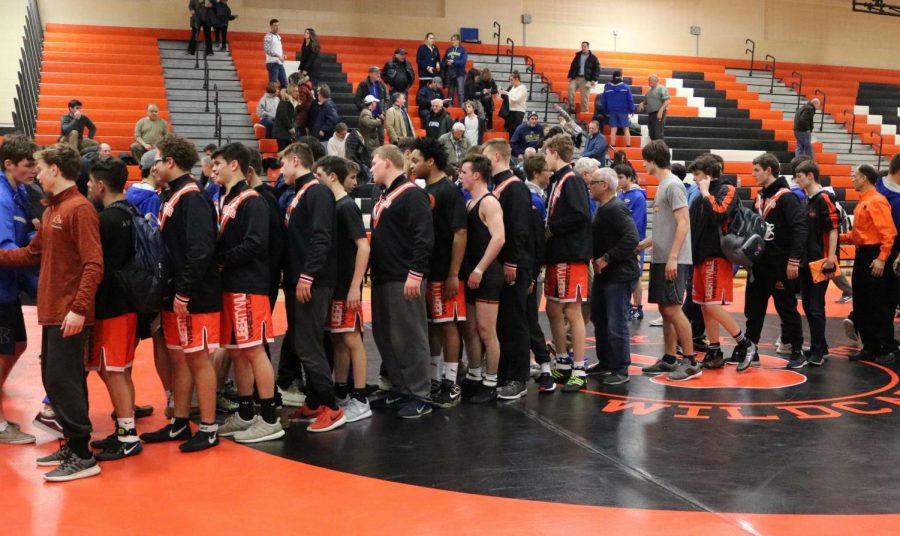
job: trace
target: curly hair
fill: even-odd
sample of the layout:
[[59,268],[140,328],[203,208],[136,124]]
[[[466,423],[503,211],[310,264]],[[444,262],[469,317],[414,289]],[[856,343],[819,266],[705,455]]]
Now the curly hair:
[[80,174],[82,165],[80,155],[76,150],[69,146],[64,144],[55,144],[39,151],[34,154],[34,159],[43,161],[48,165],[56,165],[59,169],[61,174],[68,180],[75,181]]
[[185,138],[172,134],[168,134],[157,145],[158,156],[162,159],[172,158],[176,165],[183,171],[190,171],[197,162],[198,158],[197,149],[193,142]]
[[449,161],[449,157],[442,144],[437,139],[424,137],[416,138],[414,149],[419,151],[425,161],[433,159],[435,168],[442,170],[446,168]]

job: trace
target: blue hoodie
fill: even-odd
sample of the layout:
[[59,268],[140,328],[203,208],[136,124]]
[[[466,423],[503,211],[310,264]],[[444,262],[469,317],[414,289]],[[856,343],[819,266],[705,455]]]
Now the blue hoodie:
[[513,156],[518,156],[523,154],[526,148],[531,147],[537,149],[541,148],[543,141],[543,125],[539,123],[532,127],[526,122],[519,125],[516,129],[510,141]]
[[627,191],[620,192],[616,195],[626,206],[630,211],[634,222],[636,226],[641,240],[646,239],[647,221],[647,195],[646,191],[635,184]]
[[[24,185],[19,185],[14,189],[10,184],[5,174],[0,170],[0,216],[0,249],[16,249],[27,245],[35,233],[29,231],[29,203],[26,189]],[[0,268],[0,303],[8,304],[16,302],[23,287],[21,278],[32,270],[20,270],[9,268]]]
[[635,107],[630,86],[624,83],[619,83],[615,84],[605,84],[601,102],[604,111],[608,114],[629,114],[634,113]]
[[158,218],[161,202],[159,195],[154,189],[145,183],[138,183],[128,188],[125,198],[132,205],[137,209],[139,213],[146,216],[150,216],[148,220],[154,229],[158,228]]
[[[882,194],[890,204],[892,216],[895,226],[900,230],[900,185],[896,185],[891,181],[881,177],[876,184],[876,191]],[[898,235],[897,241],[900,241],[900,235]]]

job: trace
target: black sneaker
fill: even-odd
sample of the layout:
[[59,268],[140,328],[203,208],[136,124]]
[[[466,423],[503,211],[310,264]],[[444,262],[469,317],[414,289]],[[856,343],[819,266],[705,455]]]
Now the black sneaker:
[[172,441],[183,441],[191,439],[192,435],[190,425],[186,423],[177,429],[175,429],[173,424],[171,423],[156,431],[144,433],[140,435],[140,439],[147,443],[158,443]]
[[441,392],[441,382],[436,380],[432,379],[430,385],[430,396],[433,400],[437,394]]
[[114,444],[109,446],[94,456],[99,461],[111,461],[137,455],[142,452],[142,445],[140,441],[132,442],[124,442],[116,440]]
[[449,408],[458,404],[461,399],[461,387],[452,381],[444,378],[441,383],[441,387],[437,393],[432,395],[432,400],[435,405],[442,408]]
[[497,398],[504,400],[516,400],[526,395],[527,393],[527,388],[525,384],[518,381],[514,380],[501,387],[497,391]]
[[537,380],[538,385],[540,393],[553,393],[556,389],[556,384],[552,377],[550,373],[542,373]]
[[496,387],[488,387],[482,383],[473,388],[474,392],[466,401],[477,405],[478,404],[486,403],[496,399],[497,390]]
[[872,353],[864,348],[847,356],[850,361],[872,361],[874,357]]
[[725,363],[724,352],[719,348],[717,349],[708,349],[701,364],[701,368],[712,369],[716,369],[724,367]]
[[725,360],[725,365],[737,365],[741,362],[742,358],[742,348],[740,344],[735,346],[731,355],[728,359]]
[[657,362],[652,365],[642,368],[642,373],[647,375],[654,376],[674,372],[678,366],[678,362],[670,363],[661,358]]
[[601,367],[599,362],[586,367],[586,374],[589,376],[606,377],[612,375],[615,371],[605,368]]
[[604,385],[611,386],[619,385],[627,383],[630,381],[630,376],[626,374],[616,373],[612,373],[612,374],[604,378],[602,382]]
[[385,396],[374,400],[370,402],[370,409],[397,409],[406,401],[406,397],[404,395],[394,392],[388,392]]
[[478,392],[481,385],[481,381],[465,377],[462,381],[460,386],[461,392],[461,398],[465,401],[467,401]]
[[586,375],[572,374],[569,378],[565,385],[562,387],[562,391],[566,393],[570,393],[579,392],[586,388]]
[[806,358],[801,351],[801,353],[792,353],[790,358],[786,366],[787,369],[794,369],[794,370],[803,368],[807,362]]
[[875,357],[875,361],[877,364],[889,366],[894,364],[895,360],[895,356],[894,352],[888,352],[881,355]]
[[103,439],[90,442],[90,447],[94,449],[103,451],[115,445],[118,441],[118,436],[117,432],[114,432],[109,435]]
[[740,356],[740,361],[737,366],[737,372],[742,372],[751,366],[759,367],[759,357],[756,344],[749,340],[745,339],[743,344],[738,345],[735,350],[736,354]]
[[198,431],[193,437],[179,445],[179,449],[183,452],[187,453],[196,452],[208,449],[219,444],[218,432],[208,432]]
[[32,422],[33,426],[53,436],[58,439],[63,439],[64,435],[62,425],[58,415],[53,412],[40,411],[35,417]]
[[694,351],[698,353],[701,352],[706,352],[709,348],[708,344],[708,340],[705,335],[701,335],[701,336],[693,338],[693,345]]
[[571,368],[565,369],[561,369],[557,367],[551,370],[551,375],[554,381],[559,384],[566,384],[571,376],[572,372]]
[[812,366],[821,366],[824,364],[825,358],[824,354],[815,353],[809,352],[805,352],[808,364]]

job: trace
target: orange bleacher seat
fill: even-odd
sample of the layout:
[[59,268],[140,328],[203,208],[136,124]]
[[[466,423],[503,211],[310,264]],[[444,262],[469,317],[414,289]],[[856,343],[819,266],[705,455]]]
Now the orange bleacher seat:
[[277,141],[273,139],[259,139],[259,149],[262,154],[266,156],[271,156],[278,153],[278,148]]
[[254,132],[257,139],[261,140],[265,138],[266,133],[266,129],[263,125],[258,125],[254,127]]

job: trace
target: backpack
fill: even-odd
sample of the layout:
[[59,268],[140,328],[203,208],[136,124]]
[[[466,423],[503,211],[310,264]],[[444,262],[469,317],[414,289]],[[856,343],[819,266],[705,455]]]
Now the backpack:
[[165,245],[159,230],[153,228],[148,220],[131,205],[125,206],[116,204],[111,207],[128,212],[132,219],[133,256],[126,266],[112,274],[123,291],[130,306],[138,313],[155,313],[162,310],[169,293],[170,280],[168,267],[166,262]]
[[720,244],[726,258],[733,263],[748,268],[760,258],[765,248],[765,242],[774,239],[773,225],[764,221],[760,214],[738,202],[735,208],[729,224],[727,233],[723,234],[720,229]]

